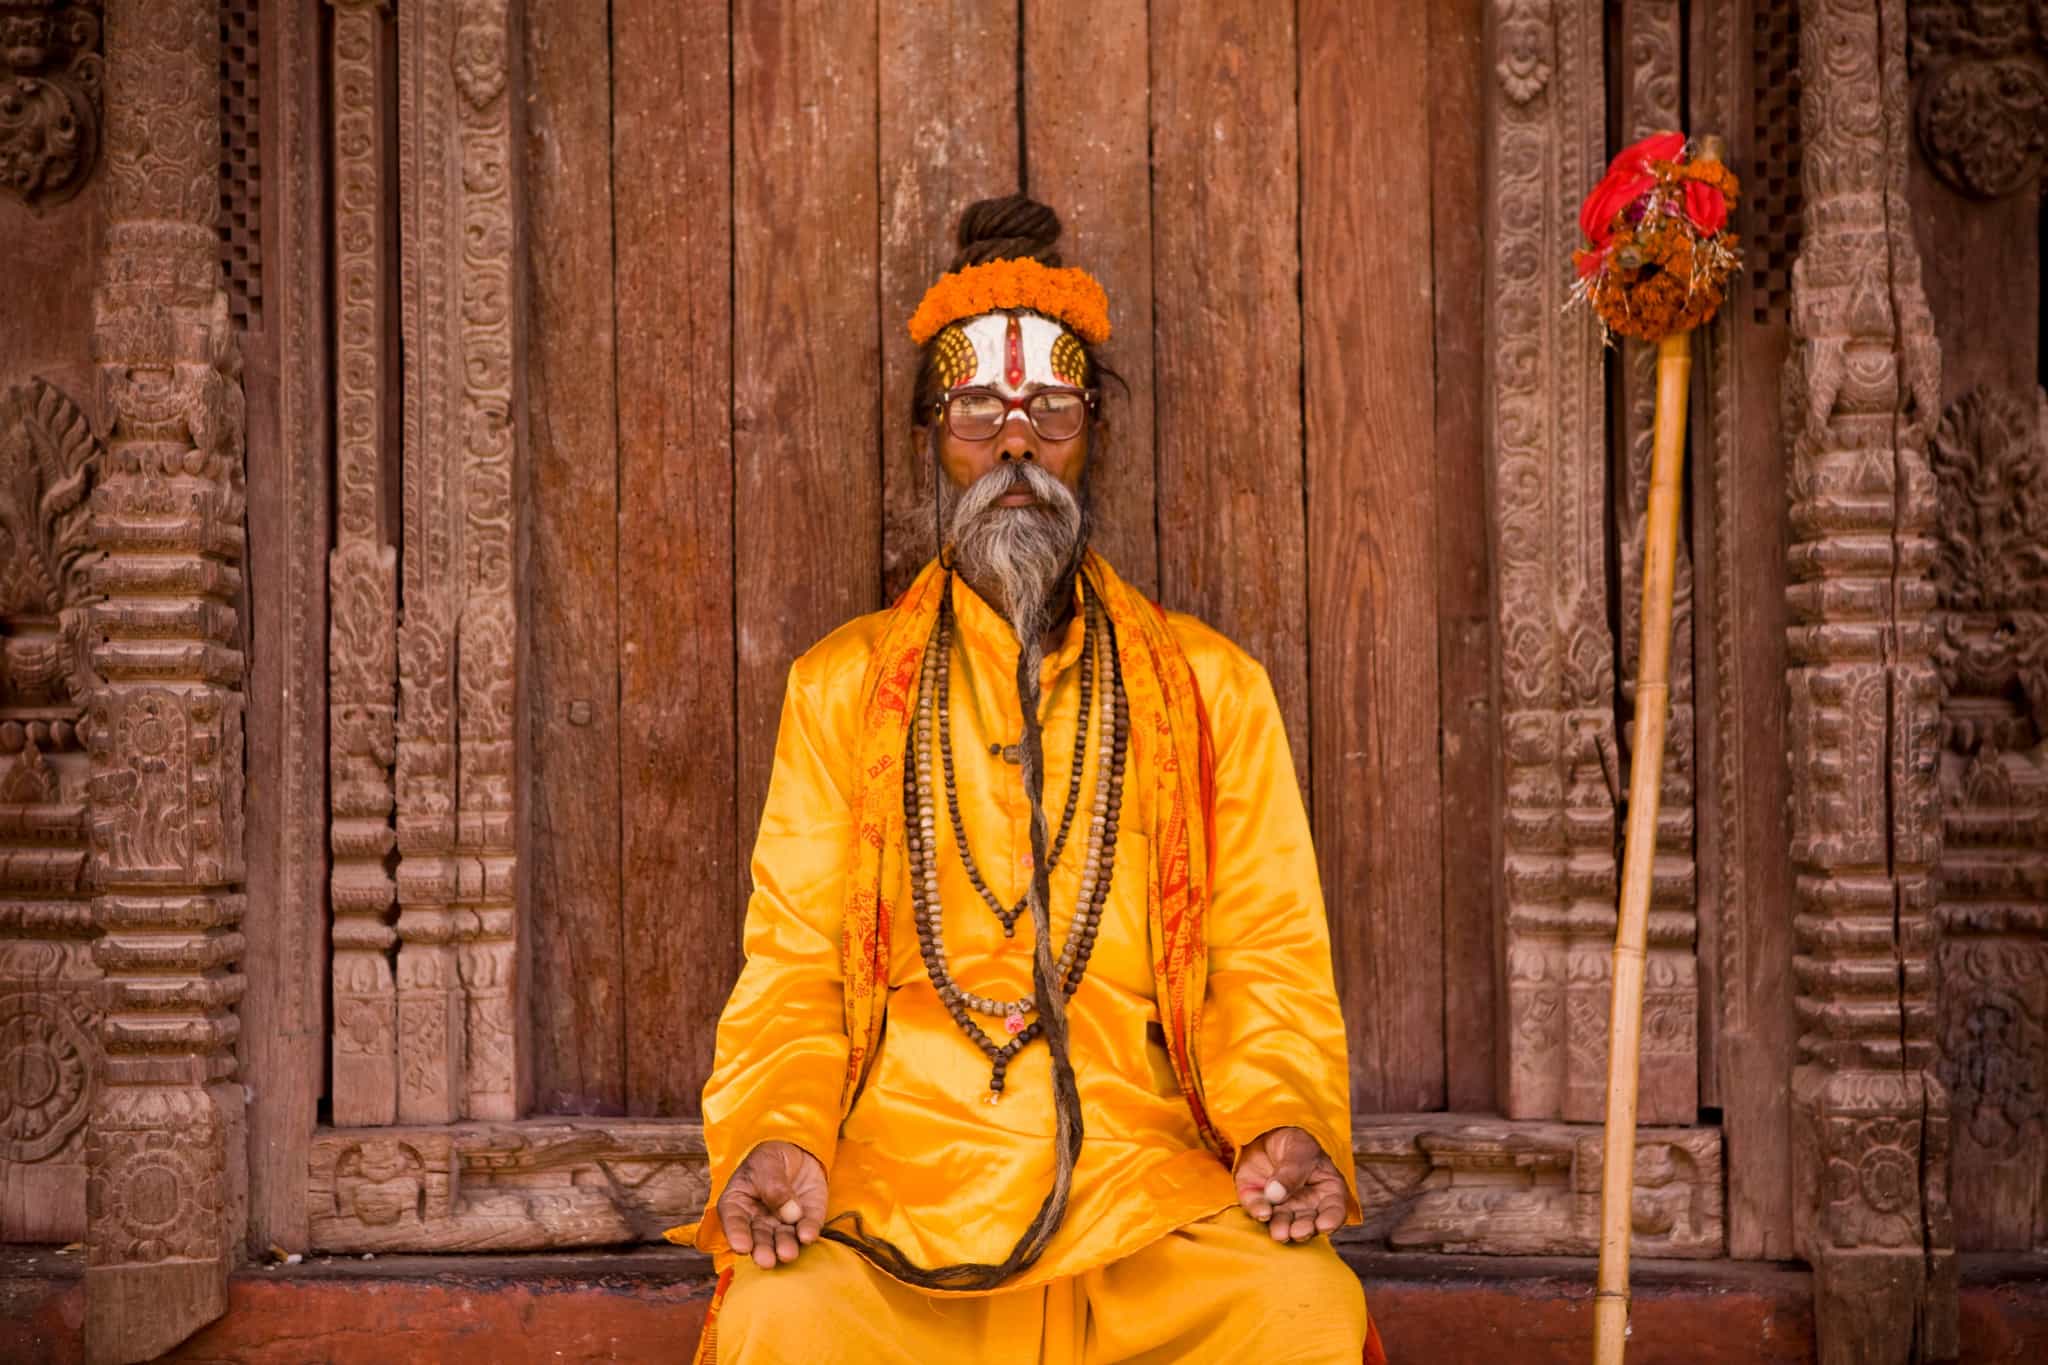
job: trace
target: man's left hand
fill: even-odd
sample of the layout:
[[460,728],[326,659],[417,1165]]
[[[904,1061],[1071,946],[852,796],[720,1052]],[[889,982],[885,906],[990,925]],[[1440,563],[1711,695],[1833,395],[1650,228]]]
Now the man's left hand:
[[1240,1155],[1235,1178],[1240,1205],[1251,1217],[1266,1223],[1273,1238],[1280,1242],[1299,1242],[1336,1230],[1344,1220],[1347,1190],[1335,1166],[1311,1135],[1297,1126],[1271,1129],[1246,1145]]

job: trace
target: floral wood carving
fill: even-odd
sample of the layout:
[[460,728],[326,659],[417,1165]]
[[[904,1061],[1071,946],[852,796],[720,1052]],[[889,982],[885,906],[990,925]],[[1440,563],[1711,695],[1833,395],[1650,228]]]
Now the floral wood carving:
[[85,608],[91,596],[90,570],[99,557],[91,543],[87,501],[101,453],[84,412],[67,395],[38,378],[0,395],[0,617],[13,623],[0,647],[0,698],[15,703],[83,703],[94,682],[84,648]]
[[98,3],[71,3],[66,0],[6,0],[0,3],[0,186],[34,208],[54,205],[75,196],[88,180],[98,154],[104,65],[99,52],[101,25]]
[[1954,1139],[1952,1190],[1959,1246],[1973,1251],[2048,1249],[2048,1202],[2038,1174],[2048,1163],[2048,752],[2048,474],[2048,392],[2027,397],[1980,387],[1953,403],[1935,434],[1931,453],[1939,488],[1940,557],[1935,566],[1942,634],[1934,654],[1943,684],[1944,837],[1940,908],[1940,1073],[1948,1088]]
[[1910,52],[1914,77],[1919,85],[1916,120],[1919,142],[1930,166],[1947,185],[1961,193],[1986,200],[2003,197],[2036,185],[2048,156],[2048,26],[2048,8],[2009,0],[1918,0],[1910,7]]
[[1511,1118],[1599,1119],[1604,1101],[1605,1046],[1615,887],[1615,802],[1619,779],[1614,720],[1614,643],[1608,628],[1604,522],[1607,492],[1601,363],[1590,320],[1562,316],[1571,206],[1603,169],[1604,135],[1600,8],[1588,0],[1497,0],[1492,13],[1497,77],[1507,98],[1488,105],[1496,178],[1489,207],[1488,292],[1492,382],[1493,513],[1499,553],[1508,1028],[1505,1109]]

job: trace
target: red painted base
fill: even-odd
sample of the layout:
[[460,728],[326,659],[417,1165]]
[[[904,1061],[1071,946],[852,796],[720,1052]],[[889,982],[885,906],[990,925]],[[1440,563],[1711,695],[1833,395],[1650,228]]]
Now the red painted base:
[[[648,1249],[630,1252],[563,1256],[313,1258],[300,1266],[244,1270],[233,1278],[229,1314],[164,1359],[179,1362],[240,1362],[246,1365],[378,1365],[417,1360],[453,1365],[510,1365],[527,1360],[565,1362],[684,1360],[693,1344],[709,1293],[708,1262],[678,1250]],[[1361,1254],[1353,1255],[1393,1365],[1467,1361],[1581,1365],[1590,1356],[1592,1262]],[[1799,1268],[1741,1263],[1638,1262],[1629,1365],[1807,1362],[1814,1358],[1809,1274]],[[0,1252],[0,1360],[65,1364],[82,1361],[82,1257],[16,1249]],[[2048,1360],[2048,1258],[1965,1258],[1961,1306],[1962,1360],[1987,1363]]]

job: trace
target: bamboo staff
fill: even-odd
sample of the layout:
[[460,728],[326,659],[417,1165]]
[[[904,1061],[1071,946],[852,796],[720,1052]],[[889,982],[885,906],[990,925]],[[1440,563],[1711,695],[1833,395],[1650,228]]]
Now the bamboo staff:
[[1635,723],[1617,932],[1613,958],[1609,1059],[1602,1171],[1602,1227],[1595,1303],[1596,1365],[1621,1365],[1629,1311],[1629,1261],[1647,925],[1669,708],[1669,669],[1677,534],[1691,360],[1689,331],[1658,341],[1656,404],[1642,590],[1640,654],[1635,693]]
[[1628,1326],[1628,1278],[1647,928],[1669,708],[1669,669],[1675,566],[1691,362],[1690,332],[1713,316],[1734,266],[1733,240],[1721,233],[1737,187],[1721,163],[1720,140],[1707,137],[1688,161],[1682,133],[1649,137],[1620,154],[1582,209],[1580,223],[1592,245],[1575,256],[1582,282],[1577,296],[1590,301],[1607,329],[1657,343],[1656,394],[1650,487],[1647,499],[1640,638],[1629,797],[1612,976],[1608,1083],[1603,1149],[1600,1257],[1594,1307],[1596,1365],[1622,1365]]

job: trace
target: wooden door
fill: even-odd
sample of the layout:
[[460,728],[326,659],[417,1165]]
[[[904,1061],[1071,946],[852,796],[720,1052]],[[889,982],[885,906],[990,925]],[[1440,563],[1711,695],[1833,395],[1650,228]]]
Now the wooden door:
[[1065,257],[1104,279],[1118,331],[1105,354],[1131,385],[1111,402],[1097,541],[1129,578],[1244,643],[1271,671],[1315,821],[1352,1036],[1354,1103],[1364,1113],[1493,1108],[1492,632],[1481,454],[1480,7],[1304,5],[1300,20],[1232,0],[1162,10],[1049,1],[1026,6],[742,3],[731,11],[617,0],[610,11],[533,6],[526,15],[531,537],[526,579],[534,1100],[541,1113],[694,1114],[716,1017],[736,965],[747,865],[788,663],[824,632],[889,600],[933,551],[933,473],[908,440],[909,311],[949,259],[956,215],[972,199],[1024,188],[1062,213]]

